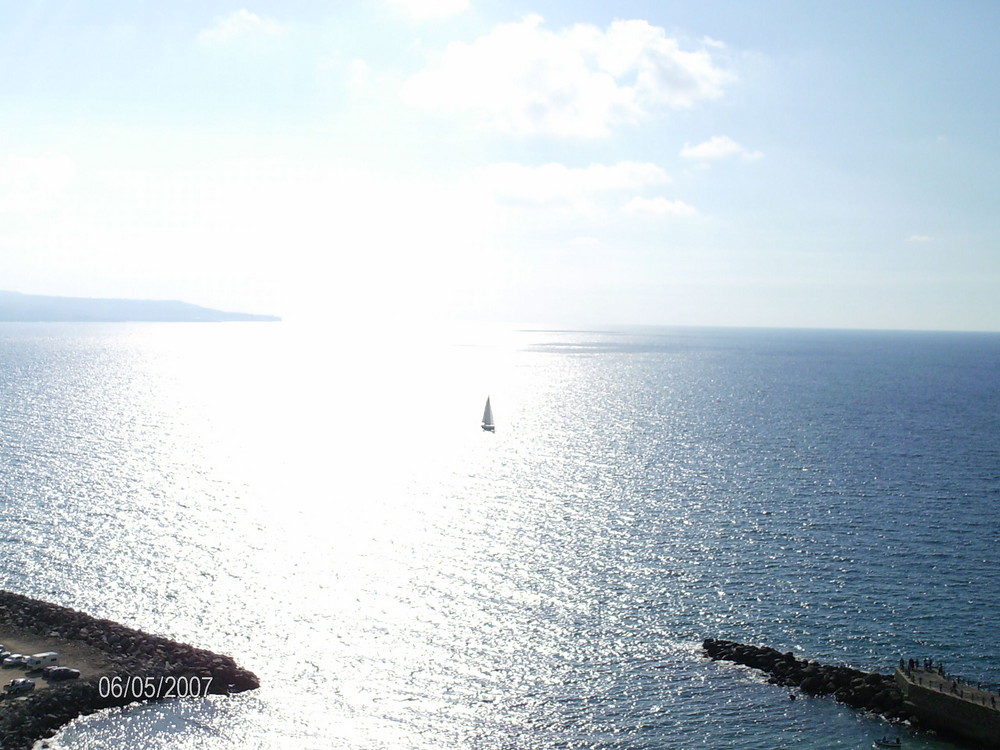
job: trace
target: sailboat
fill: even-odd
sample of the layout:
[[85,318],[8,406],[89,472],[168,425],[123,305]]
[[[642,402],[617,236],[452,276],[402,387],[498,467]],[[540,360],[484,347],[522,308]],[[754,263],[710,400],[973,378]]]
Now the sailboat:
[[482,429],[485,431],[494,432],[495,428],[489,396],[487,398],[482,420]]

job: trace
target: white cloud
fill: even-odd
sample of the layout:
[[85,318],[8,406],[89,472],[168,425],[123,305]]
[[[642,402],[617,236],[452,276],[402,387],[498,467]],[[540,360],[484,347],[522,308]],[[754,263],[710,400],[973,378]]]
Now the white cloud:
[[33,213],[45,209],[71,182],[76,172],[73,163],[67,156],[56,154],[47,154],[36,156],[25,156],[10,154],[0,162],[0,213]]
[[909,237],[909,242],[922,243],[929,243],[933,241],[932,236],[914,234]]
[[388,0],[391,4],[400,8],[414,18],[421,19],[442,18],[454,15],[465,10],[470,6],[468,0]]
[[217,18],[215,26],[201,31],[198,35],[199,42],[209,45],[223,44],[239,37],[256,36],[278,36],[284,32],[284,27],[273,20],[263,18],[245,9],[241,9],[227,16]]
[[348,85],[349,89],[356,93],[362,92],[370,88],[372,84],[372,71],[370,65],[361,59],[357,58],[349,63],[347,71]]
[[672,201],[662,197],[647,198],[635,197],[628,202],[623,208],[623,212],[637,216],[656,217],[673,216],[680,217],[695,216],[699,212],[691,205],[679,200]]
[[670,181],[667,173],[660,167],[652,163],[620,162],[612,165],[594,164],[581,168],[573,168],[556,163],[533,166],[511,163],[494,164],[476,173],[474,180],[502,203],[535,206],[562,206],[584,211],[593,199],[600,194],[625,191],[636,191]]
[[679,154],[683,158],[702,161],[709,161],[720,160],[740,155],[745,161],[757,160],[764,155],[759,151],[751,151],[727,136],[714,136],[708,140],[694,146],[686,145]]
[[722,95],[724,85],[733,77],[715,66],[708,51],[681,51],[676,40],[667,37],[665,31],[642,20],[614,21],[605,31],[593,25],[578,25],[558,31],[545,30],[541,16],[531,15],[521,22],[503,24],[471,43],[456,42],[449,45],[436,65],[413,76],[404,87],[404,96],[411,104],[453,112],[470,111],[489,129],[521,135],[547,134],[560,136],[593,137],[608,135],[615,126],[635,123],[659,107],[683,109]]

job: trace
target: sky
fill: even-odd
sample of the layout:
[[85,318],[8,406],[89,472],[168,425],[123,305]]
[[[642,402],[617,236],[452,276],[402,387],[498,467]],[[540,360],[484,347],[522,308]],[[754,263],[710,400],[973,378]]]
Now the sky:
[[217,308],[332,321],[487,321],[577,327],[626,324],[1000,330],[1000,44],[1000,3],[898,0],[825,3],[779,1],[401,0],[170,0],[23,0],[0,3],[0,289],[67,296],[176,299]]

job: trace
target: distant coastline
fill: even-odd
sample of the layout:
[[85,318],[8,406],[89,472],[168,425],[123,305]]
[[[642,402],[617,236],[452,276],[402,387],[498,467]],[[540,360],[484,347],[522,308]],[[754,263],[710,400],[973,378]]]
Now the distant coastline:
[[173,300],[151,300],[83,298],[25,294],[11,291],[0,291],[0,322],[274,322],[281,321],[279,316],[222,311]]

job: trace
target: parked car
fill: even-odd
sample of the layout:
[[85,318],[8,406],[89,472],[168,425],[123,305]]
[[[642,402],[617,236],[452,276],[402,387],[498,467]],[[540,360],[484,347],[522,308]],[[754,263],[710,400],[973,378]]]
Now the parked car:
[[3,659],[2,666],[6,668],[19,667],[25,667],[29,658],[27,655],[17,654],[11,654]]
[[49,666],[42,669],[42,675],[44,679],[53,681],[60,680],[76,679],[80,677],[80,671],[75,669],[64,666]]
[[15,695],[32,691],[36,685],[33,680],[26,678],[19,678],[11,681],[4,687],[4,691],[10,695]]

